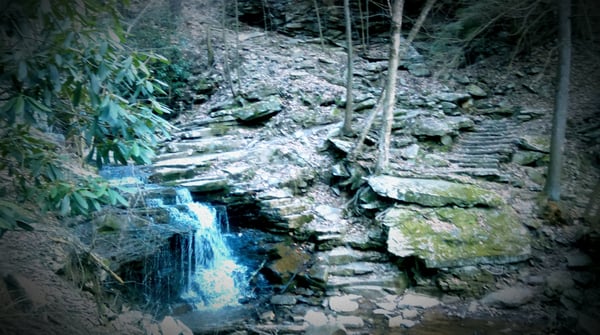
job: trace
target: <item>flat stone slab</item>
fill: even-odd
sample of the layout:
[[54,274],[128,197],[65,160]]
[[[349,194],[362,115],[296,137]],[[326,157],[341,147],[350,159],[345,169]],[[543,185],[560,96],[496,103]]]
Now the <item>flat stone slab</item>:
[[436,298],[420,294],[410,293],[406,293],[398,302],[398,306],[403,307],[431,308],[440,304],[441,302]]
[[529,258],[531,252],[530,241],[527,229],[521,224],[516,214],[512,209],[507,207],[494,209],[478,208],[451,208],[419,209],[406,207],[404,208],[393,208],[384,213],[378,221],[384,226],[388,227],[387,247],[389,252],[400,257],[416,256],[424,261],[427,267],[432,268],[454,267],[481,264],[501,264],[521,261]]
[[522,305],[526,304],[530,301],[535,297],[535,292],[531,288],[525,287],[509,287],[498,291],[492,292],[483,297],[481,301],[484,305],[500,307],[511,308],[516,308]]
[[475,185],[452,182],[434,179],[426,179],[404,178],[386,175],[370,176],[368,182],[371,187],[378,195],[404,202],[417,204],[430,207],[440,207],[450,205],[454,205],[462,207],[484,206],[497,207],[504,203],[502,199],[499,195],[492,191],[484,189]]

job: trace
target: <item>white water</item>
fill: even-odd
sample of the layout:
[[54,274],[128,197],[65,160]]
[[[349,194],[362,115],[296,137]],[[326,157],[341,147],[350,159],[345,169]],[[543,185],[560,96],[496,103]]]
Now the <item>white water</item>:
[[[181,298],[192,304],[195,308],[203,310],[210,309],[217,309],[227,306],[239,305],[238,300],[243,297],[248,287],[247,278],[247,268],[236,263],[221,231],[220,220],[215,209],[207,205],[194,202],[188,190],[184,188],[177,190],[176,204],[187,209],[184,213],[175,207],[168,207],[169,212],[172,223],[184,224],[192,226],[192,230],[181,245],[181,269],[184,280]],[[160,202],[152,204],[163,207]]]

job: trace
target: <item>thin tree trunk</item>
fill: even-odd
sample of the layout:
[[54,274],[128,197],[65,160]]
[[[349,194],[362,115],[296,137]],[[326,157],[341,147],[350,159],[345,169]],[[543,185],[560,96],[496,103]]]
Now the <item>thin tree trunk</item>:
[[317,21],[319,32],[319,36],[321,48],[324,50],[325,49],[323,33],[321,21],[320,16],[319,9],[318,5],[317,0],[313,0],[314,5],[316,14]]
[[[362,129],[363,129],[357,140],[354,148],[348,156],[349,160],[354,160],[358,155],[362,149],[363,144],[366,137],[371,128],[376,116],[382,111],[382,102],[386,93],[384,88],[375,109],[372,110],[364,124]],[[406,43],[405,47],[401,48],[398,58],[399,63],[405,57],[409,47],[412,43],[421,27],[424,21],[436,0],[428,0],[421,12],[419,17],[409,33],[408,37],[405,42]]]
[[344,6],[346,26],[347,61],[346,82],[346,101],[345,114],[343,126],[341,131],[342,135],[352,135],[353,100],[353,46],[352,41],[351,20],[349,0],[344,0]]
[[389,150],[391,138],[391,132],[393,120],[393,111],[395,104],[396,81],[398,64],[399,64],[400,38],[404,0],[395,0],[393,5],[392,14],[392,39],[388,69],[388,73],[386,93],[384,97],[383,106],[383,120],[379,143],[379,154],[375,170],[376,174],[380,174],[388,167],[389,161]]
[[417,20],[410,31],[405,44],[401,51],[401,56],[398,57],[401,61],[405,57],[408,50],[410,46],[416,37],[422,26],[431,9],[437,0],[427,0],[426,4],[423,7],[419,16]]
[[569,88],[571,61],[571,0],[557,0],[559,8],[559,53],[558,86],[556,91],[554,113],[552,125],[552,129],[550,153],[550,161],[548,169],[548,174],[544,190],[549,200],[556,201],[560,201],[560,185],[566,127],[569,99]]
[[365,29],[364,14],[362,9],[361,0],[357,1],[359,11],[360,21],[360,33],[361,45],[361,49],[363,53],[366,53],[366,44]]

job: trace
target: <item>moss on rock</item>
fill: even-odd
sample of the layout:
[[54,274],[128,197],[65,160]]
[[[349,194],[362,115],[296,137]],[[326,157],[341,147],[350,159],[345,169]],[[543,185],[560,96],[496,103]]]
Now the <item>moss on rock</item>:
[[418,209],[405,207],[391,209],[381,216],[380,223],[389,228],[387,242],[389,252],[400,257],[415,256],[423,260],[427,267],[434,268],[464,266],[484,263],[491,264],[497,264],[521,261],[528,258],[530,254],[530,243],[527,230],[518,220],[513,210],[507,207],[493,209],[477,208],[456,208]]

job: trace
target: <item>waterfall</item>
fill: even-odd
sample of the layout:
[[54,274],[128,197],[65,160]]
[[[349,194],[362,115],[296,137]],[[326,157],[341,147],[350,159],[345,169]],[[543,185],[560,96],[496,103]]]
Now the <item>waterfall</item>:
[[171,224],[183,224],[192,228],[181,244],[180,268],[183,288],[180,297],[198,309],[216,309],[228,306],[234,306],[239,304],[238,300],[246,295],[248,291],[247,268],[237,263],[224,237],[222,228],[228,229],[228,223],[225,215],[220,215],[215,208],[205,204],[194,202],[189,191],[184,188],[176,189],[176,206],[165,206],[160,199],[147,202],[147,204],[166,208],[169,213]]

